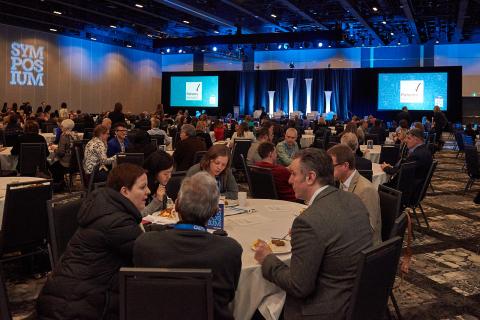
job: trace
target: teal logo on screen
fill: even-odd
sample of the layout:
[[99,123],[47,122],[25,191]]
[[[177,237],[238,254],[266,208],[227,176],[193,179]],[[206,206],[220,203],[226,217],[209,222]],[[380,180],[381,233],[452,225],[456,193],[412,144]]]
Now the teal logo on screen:
[[170,79],[170,106],[175,107],[218,107],[218,76],[172,76]]

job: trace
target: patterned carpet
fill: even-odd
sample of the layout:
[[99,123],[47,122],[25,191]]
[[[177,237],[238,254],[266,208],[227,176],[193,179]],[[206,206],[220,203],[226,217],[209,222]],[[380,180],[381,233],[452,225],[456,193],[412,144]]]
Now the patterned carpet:
[[[413,255],[409,273],[395,282],[394,293],[404,319],[443,319],[467,320],[480,319],[480,206],[473,203],[472,199],[480,189],[480,185],[476,185],[463,196],[463,190],[467,180],[467,174],[462,170],[464,159],[456,159],[456,152],[443,151],[435,155],[439,163],[432,182],[435,193],[430,190],[422,204],[428,218],[431,228],[427,229],[422,219],[421,226],[414,225],[416,238],[412,244]],[[17,272],[9,273],[16,275],[8,280],[8,290],[15,319],[33,318],[32,313],[35,298],[46,278],[35,279]],[[246,187],[242,183],[241,190]]]

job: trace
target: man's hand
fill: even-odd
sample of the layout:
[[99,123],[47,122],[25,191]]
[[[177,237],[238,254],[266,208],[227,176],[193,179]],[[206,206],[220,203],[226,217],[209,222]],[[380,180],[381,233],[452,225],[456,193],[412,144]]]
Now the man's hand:
[[262,240],[258,240],[258,241],[255,247],[255,254],[254,258],[261,264],[262,264],[266,256],[273,253],[271,249],[266,242]]

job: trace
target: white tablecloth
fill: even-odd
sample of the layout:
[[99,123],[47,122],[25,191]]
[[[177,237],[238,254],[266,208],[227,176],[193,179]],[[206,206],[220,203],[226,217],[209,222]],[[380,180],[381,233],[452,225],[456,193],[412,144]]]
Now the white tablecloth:
[[306,148],[310,147],[311,144],[313,144],[315,137],[315,135],[311,134],[303,134],[301,137],[300,142],[301,148]]
[[[381,149],[381,145],[373,145],[373,149],[367,149],[367,146],[365,145],[360,145],[360,149],[364,154],[364,158],[368,159],[372,161],[372,163],[379,163]],[[368,152],[365,151],[368,150]]]
[[1,177],[0,180],[0,229],[1,227],[1,222],[3,218],[4,205],[6,193],[7,185],[12,183],[21,182],[35,181],[42,180],[46,180],[42,178],[30,177]]
[[[264,279],[261,271],[261,267],[254,258],[254,252],[251,248],[255,240],[260,239],[268,241],[272,237],[282,237],[288,232],[294,219],[304,205],[296,203],[278,200],[254,199],[247,199],[247,206],[256,209],[254,213],[225,217],[225,229],[229,235],[240,243],[243,249],[242,262],[242,268],[238,286],[233,303],[233,310],[235,319],[250,319],[258,307],[265,319],[278,319],[285,300],[285,292],[272,283]],[[277,255],[282,260],[288,262],[290,259],[290,254]]]
[[372,182],[377,189],[378,189],[378,186],[388,181],[389,180],[389,176],[381,169],[381,165],[377,163],[372,163],[372,167],[373,173],[372,178]]
[[215,132],[213,131],[209,131],[209,132],[211,139],[212,143],[215,142]]
[[12,147],[7,147],[2,151],[0,153],[0,161],[1,169],[4,170],[16,170],[16,168],[18,161],[18,156],[15,156],[11,155],[11,153]]

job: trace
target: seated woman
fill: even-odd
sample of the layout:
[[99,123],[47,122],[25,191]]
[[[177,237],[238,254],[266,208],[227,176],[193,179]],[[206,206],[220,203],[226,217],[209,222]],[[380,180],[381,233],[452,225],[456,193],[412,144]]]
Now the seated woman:
[[231,154],[229,149],[223,145],[214,145],[208,150],[199,163],[191,167],[187,172],[186,176],[191,176],[200,171],[206,171],[217,180],[217,184],[219,187],[220,193],[229,199],[238,199],[238,186],[230,168],[231,160]]
[[254,132],[249,131],[248,123],[246,122],[242,122],[237,128],[235,133],[233,133],[233,135],[229,143],[229,147],[232,148],[234,144],[236,139],[249,139],[253,142],[255,141],[255,137],[253,133]]
[[79,227],[71,239],[61,258],[50,275],[37,301],[38,319],[60,319],[65,320],[72,319],[118,319],[118,272],[121,267],[132,266],[133,248],[135,239],[143,233],[140,224],[142,217],[140,212],[144,209],[146,200],[149,192],[145,171],[140,167],[129,163],[124,163],[114,168],[108,176],[106,187],[98,189],[91,193],[82,205],[77,216]]
[[75,157],[72,151],[73,142],[79,139],[78,135],[74,132],[72,130],[75,124],[72,120],[68,119],[62,121],[61,126],[62,133],[61,134],[58,146],[55,150],[55,157],[59,160],[52,164],[50,168],[55,185],[56,183],[57,192],[61,191],[65,185],[64,175],[66,171],[70,166],[72,156]]
[[87,180],[94,171],[95,167],[99,166],[99,170],[97,174],[94,178],[94,182],[105,181],[108,174],[108,168],[105,166],[112,164],[115,159],[115,156],[107,158],[107,140],[109,136],[109,129],[102,125],[97,125],[93,132],[93,138],[89,141],[85,147],[84,156],[84,160],[83,165]]
[[176,202],[176,208],[180,220],[172,229],[164,231],[154,231],[145,233],[136,240],[134,248],[134,267],[177,268],[206,268],[212,270],[212,282],[214,301],[214,319],[233,319],[233,315],[228,305],[234,298],[240,274],[242,262],[241,263],[242,247],[232,238],[210,234],[205,227],[208,221],[218,210],[219,193],[215,179],[205,172],[200,172],[183,180]]
[[209,132],[207,132],[207,128],[206,123],[205,121],[198,121],[196,125],[196,136],[202,138],[205,142],[207,150],[208,149],[213,145]]
[[225,131],[225,127],[223,123],[219,120],[217,118],[214,122],[213,129],[215,136],[215,141],[222,141],[226,138],[224,137]]
[[[25,124],[24,129],[24,133],[18,137],[13,146],[11,152],[12,155],[18,155],[20,160],[21,152],[21,143],[43,143],[45,151],[45,161],[49,154],[47,143],[44,137],[39,134],[39,126],[37,122],[33,120],[28,120]],[[20,162],[19,160],[17,167],[18,170]]]
[[142,216],[146,216],[154,212],[165,209],[167,197],[165,187],[169,180],[170,180],[174,162],[173,157],[164,151],[158,150],[150,155],[144,162],[144,169],[147,170],[148,183],[152,196],[149,203],[142,212]]
[[145,159],[151,154],[156,151],[155,145],[153,145],[151,141],[150,136],[146,131],[138,129],[133,129],[132,140],[129,140],[130,144],[127,146],[125,151],[128,153],[143,153]]

